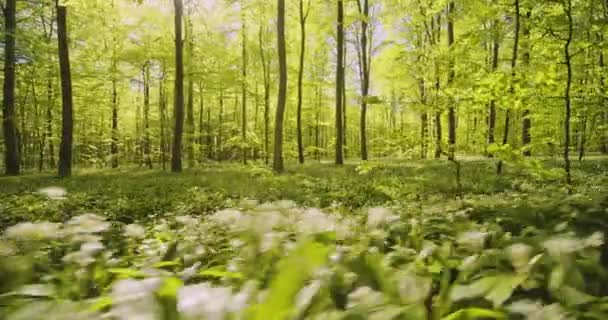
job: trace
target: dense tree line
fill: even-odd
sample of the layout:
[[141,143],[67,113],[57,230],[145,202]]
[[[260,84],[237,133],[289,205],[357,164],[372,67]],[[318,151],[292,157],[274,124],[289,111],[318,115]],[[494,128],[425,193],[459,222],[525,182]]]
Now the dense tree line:
[[384,157],[414,158],[445,157],[453,161],[460,155],[483,155],[497,159],[499,173],[505,160],[530,156],[563,156],[568,182],[571,152],[581,159],[589,152],[608,152],[608,116],[605,57],[608,8],[604,0],[511,1],[498,3],[484,0],[398,1],[391,0],[279,1],[246,0],[205,2],[192,0],[156,1],[111,0],[107,1],[3,0],[4,38],[2,149],[4,173],[14,175],[24,170],[54,168],[62,176],[70,176],[72,166],[118,167],[125,164],[166,168],[169,158],[171,171],[182,171],[182,157],[189,168],[211,161],[249,160],[273,164],[275,171],[284,171],[284,159],[296,159],[301,163],[333,158],[338,165],[348,158],[366,159]]

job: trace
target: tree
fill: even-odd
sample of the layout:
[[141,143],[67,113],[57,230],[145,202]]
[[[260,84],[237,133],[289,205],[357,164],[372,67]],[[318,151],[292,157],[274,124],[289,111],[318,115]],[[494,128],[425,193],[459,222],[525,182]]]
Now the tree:
[[67,8],[63,5],[59,5],[59,0],[56,0],[57,20],[58,48],[61,80],[62,96],[62,132],[59,156],[58,172],[60,177],[67,177],[71,175],[72,167],[73,124],[73,110],[72,83],[69,54],[67,23]]
[[174,133],[172,151],[172,172],[182,172],[182,145],[184,118],[184,86],[183,81],[184,75],[183,52],[182,24],[183,8],[183,4],[182,0],[174,0],[175,16],[174,15],[175,27],[175,60],[176,64],[175,81],[174,115],[175,122],[174,125]]
[[304,63],[306,43],[306,20],[307,20],[310,8],[310,1],[305,11],[304,6],[304,0],[299,0],[299,16],[301,36],[300,39],[300,54],[299,58],[298,81],[297,113],[296,117],[298,153],[299,164],[303,164],[305,160],[304,157],[304,150],[302,134],[302,103]]
[[[512,99],[516,99],[515,94],[515,87],[514,83],[516,76],[516,70],[518,58],[519,40],[520,18],[520,7],[519,0],[515,0],[514,5],[515,12],[514,17],[514,40],[512,56],[511,65],[511,81],[510,92],[512,96]],[[504,130],[503,139],[503,146],[507,144],[509,135],[510,116],[509,109],[506,109],[505,116]],[[503,161],[499,160],[497,167],[497,174],[501,174],[502,171]]]
[[241,28],[242,40],[242,70],[241,88],[242,104],[241,119],[242,151],[242,160],[245,165],[247,162],[247,154],[248,152],[247,141],[247,76],[247,27],[245,17],[245,12],[243,6],[241,9],[241,14],[242,24]]
[[336,76],[336,93],[335,100],[336,98],[335,123],[336,128],[335,159],[335,164],[340,165],[344,164],[344,152],[343,148],[344,140],[343,110],[344,78],[344,13],[343,0],[337,0],[337,47]]
[[286,54],[285,31],[285,0],[278,0],[277,38],[279,65],[279,80],[278,101],[275,120],[274,151],[273,168],[275,172],[280,173],[284,171],[284,166],[282,150],[283,150],[283,125],[287,91],[287,63]]
[[361,158],[363,160],[368,160],[367,139],[367,131],[366,127],[367,115],[367,103],[370,85],[371,43],[368,49],[368,38],[369,10],[369,0],[363,0],[363,5],[361,5],[361,0],[357,0],[359,11],[361,15],[361,30],[359,48],[359,69],[361,85],[361,103],[360,126],[360,136]]
[[[448,160],[454,160],[455,156],[456,132],[456,119],[454,102],[452,98],[450,98],[450,105],[448,111]],[[455,4],[453,1],[448,4],[448,14],[447,12],[448,20],[447,28],[448,40],[448,48],[453,51],[452,47],[454,43],[454,21]],[[448,85],[452,84],[455,76],[454,56],[452,51],[449,58]]]
[[8,175],[18,175],[20,172],[20,165],[18,151],[17,131],[15,120],[15,51],[16,15],[16,0],[7,0],[4,9],[5,26],[4,61],[3,109],[3,129],[5,149],[5,173]]
[[568,21],[567,30],[567,34],[563,48],[567,74],[565,90],[564,91],[565,114],[564,125],[564,166],[566,174],[566,181],[570,192],[572,192],[572,184],[569,154],[570,150],[570,131],[571,109],[571,91],[573,74],[572,65],[571,45],[573,40],[574,28],[574,21],[572,11],[572,0],[565,0],[563,4],[563,9]]

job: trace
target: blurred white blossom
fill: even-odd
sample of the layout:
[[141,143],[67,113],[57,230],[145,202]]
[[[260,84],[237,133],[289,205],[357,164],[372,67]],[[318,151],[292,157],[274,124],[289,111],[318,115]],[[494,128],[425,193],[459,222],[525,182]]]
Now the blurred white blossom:
[[43,188],[38,190],[38,193],[45,195],[49,198],[55,200],[61,200],[66,199],[67,195],[67,192],[65,188],[55,186],[51,186],[49,187]]
[[348,303],[347,308],[352,308],[360,305],[369,306],[375,306],[383,303],[384,299],[382,293],[375,291],[369,287],[366,286],[358,287],[358,288],[352,292],[348,294]]
[[227,314],[240,311],[246,307],[246,302],[248,298],[241,295],[233,295],[231,289],[226,287],[214,287],[206,283],[200,283],[200,284],[184,286],[178,291],[177,298],[177,308],[181,315],[188,319],[223,320]]
[[525,271],[532,256],[533,250],[531,246],[521,243],[517,243],[519,244],[514,244],[505,249],[506,250],[513,266],[517,271]]
[[302,310],[308,307],[321,288],[322,282],[318,280],[314,280],[309,284],[302,288],[298,293],[295,300],[295,306],[297,310]]
[[371,208],[368,210],[367,221],[367,226],[370,228],[377,228],[398,220],[398,216],[394,215],[389,209],[385,208]]
[[592,235],[585,239],[585,246],[590,247],[601,247],[604,243],[604,234],[601,232],[597,231],[592,234]]
[[110,223],[106,222],[106,218],[102,216],[90,213],[81,215],[75,216],[66,223],[68,224],[70,233],[74,234],[99,233],[103,232],[109,229]]
[[543,244],[544,247],[550,255],[554,258],[559,258],[571,254],[584,248],[585,246],[584,242],[576,238],[568,236],[558,236],[545,241]]
[[141,239],[145,237],[145,229],[143,226],[136,224],[130,224],[126,226],[125,225],[124,233],[125,237],[136,239]]
[[61,236],[60,225],[55,223],[43,222],[32,223],[30,222],[25,222],[9,227],[5,232],[5,237],[9,239],[29,241],[27,240],[44,240],[57,238]]
[[487,232],[473,231],[469,231],[460,234],[457,238],[456,241],[458,244],[473,251],[480,251],[484,246],[486,238],[488,234]]
[[431,279],[418,276],[414,275],[407,274],[400,277],[398,281],[399,294],[403,302],[408,304],[422,302],[429,296],[431,288],[432,283]]
[[113,303],[110,315],[115,319],[126,320],[150,320],[159,319],[159,307],[154,296],[154,292],[159,288],[162,283],[162,279],[158,278],[148,278],[150,279],[139,280],[127,279],[119,281],[113,284],[111,295]]

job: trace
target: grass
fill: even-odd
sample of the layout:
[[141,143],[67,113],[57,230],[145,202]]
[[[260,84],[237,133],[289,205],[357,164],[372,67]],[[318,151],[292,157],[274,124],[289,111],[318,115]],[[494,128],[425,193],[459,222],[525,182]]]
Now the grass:
[[[291,165],[285,175],[276,175],[264,167],[233,164],[208,164],[199,169],[190,169],[180,174],[130,167],[116,170],[102,169],[85,169],[77,171],[71,179],[59,179],[48,173],[32,174],[19,177],[0,177],[0,226],[31,220],[62,220],[79,213],[90,212],[105,214],[118,221],[127,223],[157,217],[165,213],[178,211],[189,214],[202,215],[221,208],[233,206],[244,198],[256,199],[262,202],[289,199],[302,206],[323,208],[336,205],[356,210],[367,207],[398,205],[402,203],[448,201],[460,196],[493,196],[512,192],[550,196],[564,191],[559,162],[545,161],[543,166],[509,167],[502,176],[496,176],[493,161],[485,160],[463,161],[461,191],[457,188],[453,165],[444,161],[430,160],[386,163],[372,162],[361,165],[349,164],[342,166],[314,163],[301,166]],[[573,174],[576,187],[580,193],[590,195],[606,193],[608,161],[600,159],[573,163]],[[36,194],[36,190],[50,186],[64,187],[71,196],[62,204],[50,204],[42,197]]]

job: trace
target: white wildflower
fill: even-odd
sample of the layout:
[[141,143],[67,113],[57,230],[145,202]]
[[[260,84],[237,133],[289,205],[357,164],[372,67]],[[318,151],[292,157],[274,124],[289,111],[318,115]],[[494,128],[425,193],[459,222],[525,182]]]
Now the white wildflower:
[[214,287],[205,283],[200,284],[185,286],[179,289],[177,296],[177,310],[187,319],[198,319],[202,318],[208,320],[223,320],[229,308],[232,298],[231,288],[222,287]]
[[222,210],[216,212],[210,216],[209,215],[209,220],[221,225],[224,225],[229,227],[239,222],[243,218],[243,214],[241,211],[230,209]]
[[298,293],[295,300],[296,301],[295,305],[297,310],[302,310],[308,307],[312,302],[312,301],[319,291],[321,287],[322,283],[318,280],[314,280],[308,285],[302,288]]
[[198,271],[201,265],[201,263],[202,262],[198,261],[191,266],[185,269],[180,272],[180,278],[184,281],[186,281],[193,277]]
[[159,319],[159,307],[155,299],[154,292],[159,288],[162,283],[162,279],[158,278],[151,278],[143,280],[137,280],[129,279],[121,280],[115,283],[112,288],[111,296],[114,302],[111,312],[111,317],[122,320],[150,320]]
[[431,242],[427,241],[425,241],[423,246],[419,254],[418,254],[417,258],[422,260],[430,256],[435,252],[438,247],[437,245]]
[[80,252],[81,251],[92,256],[96,254],[104,249],[104,245],[100,242],[99,241],[96,241],[92,242],[87,242],[82,244],[80,248]]
[[189,215],[183,215],[175,217],[175,221],[185,226],[196,225],[199,223],[199,220]]
[[604,235],[602,232],[598,231],[592,234],[592,235],[585,239],[585,246],[590,247],[601,247],[604,243]]
[[298,215],[299,222],[297,221],[296,229],[301,233],[306,234],[312,234],[333,231],[337,229],[338,221],[334,217],[327,214],[317,209],[308,209]]
[[43,188],[38,190],[38,193],[45,195],[49,198],[53,200],[61,200],[66,199],[67,195],[67,191],[63,187],[52,186],[50,187]]
[[517,271],[524,271],[527,267],[530,260],[533,252],[533,248],[527,244],[517,243],[519,244],[514,244],[508,247],[506,250],[513,266]]
[[108,230],[110,226],[105,217],[98,215],[89,213],[73,217],[66,223],[70,226],[70,230],[72,234],[94,233],[100,233]]
[[477,264],[479,260],[479,255],[476,254],[474,255],[469,256],[463,260],[461,264],[458,268],[461,271],[473,271],[477,266]]
[[398,216],[394,215],[389,209],[383,208],[371,208],[368,210],[367,221],[367,226],[370,228],[377,228],[395,221],[398,220]]
[[403,276],[399,278],[398,287],[400,296],[403,302],[407,304],[422,302],[429,296],[432,282],[431,279],[408,274]]
[[566,236],[561,236],[559,237],[555,237],[545,241],[543,245],[547,250],[549,254],[554,258],[559,258],[571,254],[584,248],[584,243],[580,240],[572,237]]
[[363,286],[364,287],[359,287],[354,291],[348,294],[348,303],[347,308],[352,308],[359,305],[374,306],[382,304],[384,300],[382,294],[379,292],[375,291],[369,287]]
[[7,239],[22,240],[44,240],[57,238],[61,235],[60,232],[60,228],[59,224],[46,222],[30,223],[32,222],[25,222],[10,227],[5,231],[5,235]]
[[469,231],[460,234],[457,239],[456,242],[460,245],[473,251],[480,251],[484,247],[486,236],[487,238],[488,233],[484,232],[476,231]]
[[125,227],[124,232],[124,236],[130,238],[137,239],[141,239],[145,237],[145,229],[143,226],[136,224],[130,224],[126,226]]

